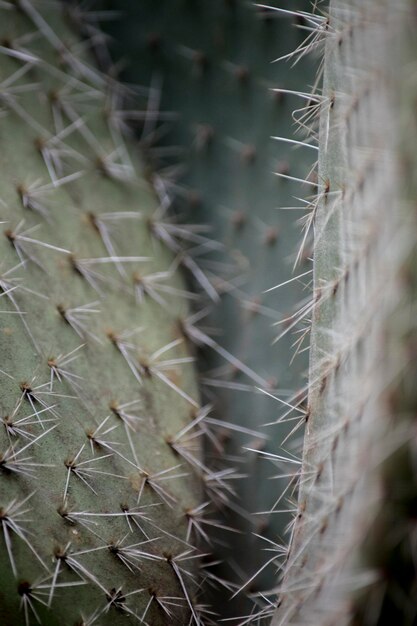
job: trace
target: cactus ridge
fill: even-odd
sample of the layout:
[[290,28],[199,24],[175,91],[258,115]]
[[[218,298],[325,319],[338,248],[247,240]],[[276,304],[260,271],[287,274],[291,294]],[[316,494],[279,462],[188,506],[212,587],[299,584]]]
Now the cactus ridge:
[[[332,0],[325,16],[324,72],[320,106],[318,189],[314,213],[314,288],[312,310],[309,387],[303,462],[299,478],[299,498],[283,579],[279,587],[279,605],[272,622],[273,626],[292,624],[302,625],[414,623],[415,615],[410,603],[416,570],[406,553],[409,544],[410,510],[413,506],[415,477],[410,462],[414,449],[410,412],[416,403],[410,382],[415,371],[411,346],[414,341],[415,212],[413,206],[415,194],[415,157],[410,147],[416,122],[410,108],[415,80],[401,68],[414,59],[412,46],[405,46],[413,16],[410,3],[364,2]],[[389,524],[396,525],[397,533],[390,532]]]

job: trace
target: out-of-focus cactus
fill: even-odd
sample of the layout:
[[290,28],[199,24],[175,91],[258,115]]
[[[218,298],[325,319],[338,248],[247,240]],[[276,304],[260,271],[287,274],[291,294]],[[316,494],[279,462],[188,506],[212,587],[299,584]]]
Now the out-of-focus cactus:
[[[171,252],[164,243],[179,240],[158,217],[159,199],[144,177],[142,163],[120,132],[118,103],[121,87],[90,66],[81,43],[63,21],[61,3],[0,2],[0,210],[1,220],[0,327],[1,347],[0,380],[0,623],[5,626],[37,623],[60,626],[119,624],[201,624],[204,607],[199,606],[195,528],[199,529],[202,482],[173,446],[188,450],[187,461],[198,467],[200,431],[189,429],[200,408],[190,354],[175,322],[187,313],[188,296]],[[200,469],[200,476],[222,493],[224,482]],[[194,436],[192,449],[183,439]]]
[[416,486],[415,466],[416,362],[416,151],[417,128],[415,108],[417,81],[415,38],[416,17],[415,3],[406,1],[332,0],[319,26],[326,39],[323,88],[320,97],[319,194],[312,208],[315,214],[314,271],[314,309],[310,361],[309,392],[303,462],[299,483],[299,501],[274,626],[416,624],[415,590],[416,586],[415,534]]
[[[227,438],[226,452],[243,479],[234,483],[238,498],[232,511],[226,512],[227,525],[244,533],[225,537],[217,556],[226,562],[221,575],[241,586],[253,577],[247,589],[254,591],[272,586],[276,569],[273,565],[254,576],[272,556],[279,562],[279,550],[290,516],[285,496],[278,503],[277,492],[292,494],[290,474],[298,462],[289,453],[292,444],[284,441],[294,426],[294,420],[264,429],[263,424],[277,421],[279,413],[277,402],[254,389],[259,386],[291,403],[293,392],[302,388],[307,365],[304,354],[291,361],[295,351],[292,325],[301,300],[307,296],[304,286],[311,278],[307,244],[295,274],[304,274],[300,281],[292,280],[300,233],[297,221],[305,212],[278,209],[301,204],[294,199],[300,184],[290,178],[304,178],[316,149],[313,142],[308,146],[289,146],[284,139],[297,140],[291,115],[296,103],[301,110],[306,104],[290,91],[306,90],[315,77],[311,58],[291,69],[291,63],[270,63],[301,43],[305,35],[295,27],[309,25],[300,14],[283,14],[239,0],[235,2],[166,0],[161,2],[104,2],[104,7],[121,10],[122,18],[104,27],[114,38],[113,55],[127,57],[127,81],[160,86],[160,100],[154,99],[139,133],[142,145],[182,219],[211,227],[211,241],[193,240],[195,258],[206,258],[205,271],[222,302],[200,305],[194,318],[182,325],[190,341],[206,350],[202,357],[203,385],[214,408],[214,418],[224,420]],[[224,451],[214,459],[212,448],[205,454],[218,469],[224,467]],[[309,9],[309,2],[294,2],[292,9]],[[204,326],[218,327],[220,333],[209,335]],[[288,284],[268,293],[264,291],[288,280]],[[165,118],[176,113],[178,119],[170,123]],[[242,511],[264,515],[241,517]],[[278,344],[272,343],[281,332],[285,334]],[[158,117],[158,106],[162,109],[157,126],[152,116]],[[293,465],[282,462],[283,457],[293,459]],[[272,540],[275,552],[264,551],[270,547]],[[242,447],[253,449],[242,455]],[[275,483],[267,479],[278,474]],[[273,467],[267,459],[277,459]],[[217,243],[211,255],[213,238]]]

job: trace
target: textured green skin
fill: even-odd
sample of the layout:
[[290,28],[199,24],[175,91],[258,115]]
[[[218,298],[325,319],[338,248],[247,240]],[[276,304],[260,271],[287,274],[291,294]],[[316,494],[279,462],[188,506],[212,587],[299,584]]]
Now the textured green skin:
[[[53,551],[71,542],[73,550],[83,550],[107,545],[126,536],[125,546],[145,539],[137,528],[131,533],[124,517],[95,519],[94,534],[79,523],[70,524],[59,515],[67,474],[64,462],[86,444],[80,460],[105,455],[109,451],[96,446],[93,453],[85,432],[96,428],[110,412],[109,403],[141,401],[137,412],[143,417],[132,436],[140,466],[152,474],[180,463],[167,441],[189,422],[193,406],[153,376],[139,384],[106,333],[144,328],[131,339],[143,357],[178,338],[175,320],[186,313],[186,303],[177,296],[170,297],[169,312],[149,298],[137,305],[129,284],[123,281],[114,267],[105,267],[102,273],[117,281],[117,287],[105,284],[103,298],[72,268],[68,255],[33,244],[31,249],[46,267],[44,272],[30,260],[13,275],[20,277],[22,287],[47,295],[42,299],[19,287],[14,296],[36,343],[35,348],[19,315],[0,314],[1,362],[1,378],[0,410],[2,418],[11,414],[21,393],[20,384],[36,378],[36,385],[50,381],[49,360],[85,344],[68,368],[81,378],[78,394],[67,382],[53,381],[54,392],[77,397],[45,398],[48,405],[56,404],[57,418],[44,429],[56,424],[56,428],[26,450],[34,463],[46,463],[54,466],[35,468],[37,477],[27,477],[0,470],[0,507],[3,511],[14,498],[21,500],[32,493],[22,525],[32,545],[52,573],[56,565]],[[69,250],[80,258],[109,256],[87,215],[121,211],[140,211],[150,217],[159,203],[141,173],[144,168],[132,152],[137,174],[135,182],[123,183],[102,175],[97,166],[97,156],[77,131],[65,139],[66,144],[79,150],[87,160],[82,166],[84,176],[51,192],[45,201],[50,210],[50,223],[22,205],[16,187],[40,179],[44,185],[49,182],[47,169],[33,142],[40,135],[5,105],[5,114],[0,121],[0,188],[2,229],[13,228],[24,218],[26,227],[42,224],[32,237]],[[159,539],[142,547],[166,560],[141,562],[141,571],[132,572],[106,549],[80,556],[78,560],[94,574],[106,589],[122,587],[123,593],[144,589],[126,600],[126,605],[140,617],[148,604],[152,587],[158,595],[182,597],[181,606],[173,609],[173,623],[187,624],[191,616],[178,580],[165,557],[184,553],[187,524],[185,509],[198,505],[201,490],[196,478],[190,475],[161,483],[175,499],[171,509],[149,488],[145,488],[140,504],[159,504],[147,511],[161,532],[144,522],[148,535]],[[71,476],[68,491],[68,511],[121,513],[121,505],[136,506],[140,472],[116,455],[97,462],[91,467],[123,476],[124,479],[97,473],[88,479],[97,496],[76,476]],[[10,533],[18,577],[14,579],[4,540],[0,538],[0,623],[5,626],[25,624],[17,588],[18,583],[32,584],[49,575],[22,540]],[[105,593],[91,582],[83,586],[56,590],[50,610],[35,601],[36,609],[43,625],[75,626],[106,605]],[[172,255],[152,237],[145,219],[122,222],[116,244],[118,254],[155,257],[149,262],[124,264],[128,277],[134,269],[166,270],[172,262]],[[53,135],[50,103],[44,94],[67,85],[38,65],[18,83],[39,82],[41,89],[18,96],[19,105]],[[82,340],[58,313],[57,304],[73,307],[100,300],[101,313],[89,317],[88,328],[103,340],[101,345],[89,337]],[[12,39],[34,30],[32,22],[20,11],[1,9],[0,36]],[[112,144],[103,113],[104,97],[88,108],[89,126],[104,149],[111,151]],[[198,399],[192,365],[184,365],[166,372],[188,394]],[[118,450],[131,459],[132,455],[121,420],[112,414],[105,426],[119,426],[103,439],[119,442]],[[41,11],[63,41],[77,42],[61,19],[59,5]],[[58,53],[41,37],[24,46],[56,67]],[[19,263],[17,252],[3,233],[0,238],[2,272]],[[136,623],[123,610],[112,608],[93,623],[106,624]],[[0,82],[22,66],[22,61],[0,55]],[[148,624],[167,624],[167,617],[153,601],[146,618]],[[80,577],[63,565],[57,582],[80,581]],[[162,358],[187,357],[184,342]],[[16,415],[17,419],[33,412],[25,399]],[[0,431],[0,452],[10,444],[4,427]],[[7,296],[1,297],[1,311],[14,310]],[[173,287],[184,287],[178,273],[170,280]],[[44,431],[38,423],[26,428],[36,435]],[[81,169],[72,161],[65,174]],[[16,449],[28,440],[16,437]],[[186,576],[191,597],[195,589]],[[30,610],[28,624],[37,623]],[[194,565],[184,562],[185,569],[193,571]],[[162,533],[173,533],[177,540]]]
[[[416,442],[413,434],[416,420],[417,394],[415,382],[417,378],[417,363],[415,349],[417,342],[417,331],[415,322],[417,295],[417,246],[412,241],[410,253],[404,261],[400,274],[403,284],[402,298],[388,321],[389,341],[387,350],[397,354],[402,366],[401,374],[388,389],[387,397],[394,428],[410,429],[411,435],[399,449],[388,458],[382,469],[382,475],[384,499],[362,548],[366,564],[383,573],[370,588],[354,599],[352,626],[364,626],[370,623],[376,626],[383,626],[389,622],[413,626],[417,617],[417,612],[414,600],[417,581],[417,566],[414,557],[414,530],[417,502],[417,484],[414,460],[416,456]],[[415,64],[416,52],[415,33],[417,3],[411,0],[408,5],[408,22],[403,24],[402,39],[402,53],[405,61],[398,86],[401,104],[399,117],[401,194],[406,201],[411,232],[416,233],[415,214],[415,200],[417,196],[417,168],[415,144],[417,133],[417,118],[415,104],[417,93],[417,82],[415,72],[411,77],[407,69]]]
[[[301,355],[288,367],[294,351],[292,335],[284,337],[278,345],[271,345],[283,326],[273,327],[272,323],[290,315],[305,295],[302,285],[294,283],[267,294],[263,291],[290,278],[300,234],[296,221],[304,212],[278,211],[278,207],[298,204],[292,196],[299,195],[299,185],[274,176],[274,171],[287,166],[289,175],[304,177],[311,158],[310,150],[293,150],[287,145],[270,139],[271,135],[293,137],[292,110],[303,101],[269,92],[270,88],[304,89],[313,74],[311,59],[291,70],[290,63],[269,63],[299,44],[303,38],[289,18],[261,19],[255,8],[246,2],[168,0],[161,2],[106,2],[104,6],[119,9],[128,17],[105,27],[115,39],[114,54],[123,56],[128,62],[126,74],[129,81],[146,84],[157,75],[162,77],[161,110],[177,111],[179,116],[165,142],[182,149],[177,157],[185,172],[173,191],[182,220],[212,225],[214,239],[223,243],[226,251],[213,257],[235,263],[234,272],[225,275],[226,279],[239,276],[237,293],[226,294],[201,325],[221,329],[214,339],[271,385],[270,389],[291,390],[283,394],[284,399],[303,385],[306,366],[305,355]],[[230,422],[265,433],[268,440],[256,439],[230,431],[227,452],[233,455],[233,463],[246,477],[235,484],[239,506],[251,512],[269,511],[289,479],[267,480],[283,471],[252,452],[242,455],[241,446],[257,447],[265,452],[287,454],[280,445],[295,422],[263,429],[261,425],[277,420],[283,408],[267,396],[246,391],[207,387],[209,401],[214,402],[216,415]],[[274,541],[281,542],[290,516],[286,513],[257,516],[249,520],[226,512],[229,525],[242,531],[242,535],[226,535],[230,550],[221,549],[220,559],[227,557],[230,567],[225,567],[222,576],[243,582],[256,572],[271,554],[263,551],[267,544],[252,535],[257,532]],[[203,369],[214,368],[206,377],[253,386],[260,386],[243,373],[235,371],[221,356],[207,350]],[[272,566],[252,582],[251,590],[270,588],[275,580],[275,570]],[[148,154],[156,169],[166,166],[169,161],[159,160],[151,145]],[[212,131],[211,141],[199,148],[198,143],[203,141],[202,127]],[[308,9],[308,3],[292,3],[291,9]],[[309,270],[309,263],[304,261],[295,273]],[[276,509],[288,509],[284,500]],[[229,610],[245,613],[243,606]],[[254,147],[256,153],[252,162],[249,154]]]
[[404,42],[414,40],[415,19],[409,2],[330,2],[328,35],[324,60],[323,105],[321,113],[319,175],[322,186],[315,227],[314,268],[316,306],[312,322],[309,402],[298,510],[278,607],[273,626],[414,624],[416,617],[412,599],[417,578],[415,564],[411,559],[415,510],[415,472],[411,460],[415,454],[415,257],[415,78],[408,72],[415,62],[415,41],[407,51]]

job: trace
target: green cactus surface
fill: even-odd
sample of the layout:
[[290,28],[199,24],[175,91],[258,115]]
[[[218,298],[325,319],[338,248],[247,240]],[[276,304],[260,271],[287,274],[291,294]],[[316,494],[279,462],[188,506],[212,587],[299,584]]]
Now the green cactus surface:
[[415,251],[416,133],[415,108],[416,61],[415,50],[415,6],[411,2],[333,1],[324,11],[320,29],[325,32],[324,75],[321,99],[318,179],[320,185],[315,205],[314,292],[310,358],[309,392],[302,471],[300,475],[299,503],[280,593],[279,607],[272,622],[274,626],[302,626],[416,624],[415,594],[416,580],[414,536],[416,492],[415,467],[415,280],[416,268]]
[[[161,2],[105,2],[105,8],[121,9],[122,18],[102,27],[114,37],[113,55],[127,59],[126,79],[132,83],[153,84],[160,86],[159,117],[157,126],[149,121],[138,129],[141,143],[155,172],[161,177],[176,209],[183,220],[210,226],[210,240],[194,241],[192,255],[206,260],[201,264],[218,294],[209,292],[204,308],[200,305],[188,329],[190,339],[204,350],[200,362],[204,395],[214,407],[213,418],[223,420],[227,441],[221,453],[210,448],[206,452],[206,460],[221,469],[227,453],[227,465],[234,467],[244,478],[234,483],[237,496],[233,510],[224,510],[228,526],[241,532],[222,537],[218,558],[225,560],[220,576],[233,581],[242,591],[230,606],[235,615],[245,611],[244,591],[258,591],[273,586],[287,523],[291,518],[285,496],[280,500],[277,494],[292,494],[291,480],[298,461],[293,455],[298,446],[295,437],[290,445],[285,439],[294,426],[294,420],[276,423],[289,407],[258,391],[258,387],[291,403],[304,384],[307,363],[301,342],[303,329],[294,337],[293,330],[311,276],[308,241],[293,274],[301,231],[298,220],[306,215],[305,206],[293,197],[299,194],[299,183],[290,178],[305,178],[317,149],[313,142],[306,146],[289,145],[284,139],[294,139],[293,108],[302,109],[309,103],[290,92],[309,89],[314,72],[311,58],[292,67],[290,58],[287,63],[271,63],[304,41],[304,32],[296,28],[306,25],[301,15],[282,14],[244,2],[166,0]],[[305,194],[315,190],[313,177],[302,190]],[[292,9],[308,9],[309,2],[295,2]],[[210,336],[205,327],[215,327],[221,331]],[[280,289],[265,291],[289,280]],[[301,210],[279,210],[297,205]],[[197,275],[201,292],[206,287]],[[299,355],[290,363],[300,344]],[[169,116],[175,114],[179,118],[170,122]],[[302,390],[295,401],[302,402]],[[301,280],[290,280],[302,273]],[[273,341],[283,333],[278,344]]]
[[[413,626],[417,623],[416,486],[416,214],[417,72],[415,48],[416,6],[415,0],[335,0],[252,6],[243,0],[98,1],[96,10],[56,0],[0,0],[0,626],[106,626],[122,624],[211,626],[231,619],[240,626]],[[324,49],[319,66],[307,55]],[[121,20],[106,25],[114,10]],[[121,67],[126,83],[115,80]],[[111,56],[128,62],[112,65]]]
[[144,175],[144,167],[117,123],[120,99],[131,95],[90,65],[82,42],[67,26],[60,2],[0,2],[0,214],[1,218],[0,329],[1,344],[0,375],[0,623],[4,626],[32,625],[81,626],[134,623],[154,625],[202,623],[204,608],[195,596],[199,585],[196,539],[204,478],[221,492],[215,477],[197,476],[201,432],[195,429],[192,449],[183,441],[200,409],[192,360],[176,320],[188,314],[188,295],[173,255],[162,239],[168,232],[158,216],[160,200]]

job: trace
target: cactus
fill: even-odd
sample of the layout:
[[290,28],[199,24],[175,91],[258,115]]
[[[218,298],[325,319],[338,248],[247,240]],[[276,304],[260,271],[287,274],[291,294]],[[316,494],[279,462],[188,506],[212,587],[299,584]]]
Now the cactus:
[[414,421],[416,405],[415,388],[415,216],[416,171],[415,148],[416,131],[415,102],[415,2],[333,1],[318,21],[317,34],[325,37],[324,74],[320,103],[319,190],[312,207],[315,217],[314,268],[314,311],[311,333],[309,390],[303,460],[299,483],[299,502],[273,626],[337,625],[415,624],[416,615],[414,599],[416,576],[413,530],[416,503]]
[[[177,241],[157,215],[160,201],[145,176],[143,166],[130,142],[125,141],[117,124],[122,87],[90,66],[80,41],[65,24],[60,3],[0,2],[0,43],[1,249],[0,310],[1,357],[0,500],[0,623],[6,626],[38,624],[57,625],[201,623],[205,607],[198,605],[198,552],[195,539],[203,483],[198,476],[200,431],[194,428],[193,449],[183,442],[200,410],[192,359],[176,322],[187,313],[188,294],[174,258],[162,239]],[[225,481],[199,473],[221,493]],[[178,452],[181,442],[188,451],[188,466]]]
[[[275,563],[279,561],[279,550],[272,554],[265,549],[282,542],[290,516],[283,501],[274,506],[277,492],[292,491],[286,468],[272,466],[267,460],[288,455],[288,444],[283,443],[295,423],[282,422],[266,429],[262,425],[277,422],[277,402],[254,388],[261,387],[273,395],[286,388],[285,402],[304,384],[303,375],[308,366],[303,353],[290,364],[294,352],[292,335],[286,332],[278,345],[273,344],[277,336],[289,329],[299,301],[305,297],[303,281],[309,281],[309,249],[307,244],[297,274],[305,274],[298,284],[296,280],[266,294],[266,290],[291,279],[299,233],[296,221],[303,212],[278,210],[279,206],[292,206],[298,185],[291,177],[304,177],[311,158],[308,147],[289,152],[285,139],[292,137],[294,97],[285,90],[305,88],[314,74],[311,59],[291,70],[289,64],[271,64],[291,46],[297,46],[303,37],[292,22],[304,25],[302,15],[276,17],[272,12],[243,1],[186,2],[169,0],[155,3],[105,2],[102,6],[120,10],[124,18],[102,27],[114,37],[113,54],[128,60],[125,78],[133,83],[161,85],[161,109],[179,115],[166,131],[165,147],[153,142],[159,131],[149,124],[139,130],[140,142],[157,172],[164,178],[177,211],[188,220],[212,226],[212,237],[225,248],[214,254],[209,243],[195,246],[197,254],[208,251],[206,269],[214,278],[221,301],[202,311],[197,332],[188,334],[205,351],[200,357],[203,388],[214,407],[215,419],[222,419],[229,440],[225,449],[244,479],[236,482],[238,512],[225,510],[226,524],[242,533],[225,536],[216,555],[225,562],[220,575],[236,583],[236,587],[256,591],[270,587],[275,579]],[[243,589],[234,603],[222,601],[232,616],[246,611]],[[203,323],[221,329],[217,336],[203,335]],[[309,2],[295,2],[293,8],[308,9]],[[232,272],[224,273],[221,262],[228,268],[233,263]],[[167,128],[167,122],[162,118],[160,134]],[[262,569],[275,553],[274,563]],[[242,510],[263,515],[241,515]],[[280,474],[274,484],[267,479]],[[223,462],[223,454],[211,463]],[[250,449],[242,456],[242,447]],[[210,449],[205,458],[214,456]]]
[[[240,623],[272,625],[377,626],[386,622],[411,625],[417,620],[413,603],[417,575],[412,531],[415,515],[415,140],[417,123],[413,109],[417,92],[411,27],[415,26],[415,1],[331,0],[329,10],[277,9],[277,16],[299,20],[311,33],[290,57],[301,71],[265,97],[269,86],[277,86],[277,71],[266,69],[265,60],[277,56],[293,37],[265,5],[257,13],[243,2],[213,3],[160,2],[157,7],[138,2],[131,15],[141,18],[141,30],[132,58],[140,58],[141,66],[129,74],[152,85],[145,94],[145,111],[120,109],[139,89],[124,87],[91,66],[83,48],[91,45],[102,63],[108,63],[102,35],[82,9],[28,0],[0,2],[0,144],[2,148],[0,214],[4,229],[0,239],[1,361],[0,431],[1,624],[84,625],[142,623],[214,624],[220,611],[227,618],[248,610],[243,592],[272,588],[271,597],[254,593],[255,607]],[[288,283],[290,260],[309,262],[305,242],[297,254],[292,219],[274,221],[271,206],[289,202],[297,179],[303,176],[308,156],[296,158],[288,166],[279,147],[291,134],[285,113],[293,87],[306,86],[311,65],[302,66],[305,53],[325,43],[323,87],[307,100],[300,126],[312,133],[308,142],[291,141],[313,149],[319,137],[318,177],[306,181],[319,191],[307,209],[306,225],[315,223],[313,299],[293,315],[295,303],[301,294],[295,279]],[[284,418],[269,417],[275,405],[268,404],[282,386],[301,388],[302,361],[289,368],[290,341],[284,330],[279,352],[265,352],[274,335],[264,320],[290,310],[289,331],[304,311],[312,313],[308,403],[300,419],[303,394],[282,394]],[[281,581],[269,574],[278,561],[286,517],[275,514],[293,488],[298,427],[306,423],[302,469],[298,472],[298,508],[291,524],[291,538]],[[217,388],[211,398],[218,415],[210,417],[210,407],[201,407],[193,360],[198,353],[191,344],[212,350],[200,363],[224,372],[204,375],[205,389]],[[173,112],[159,112],[159,101],[168,102],[182,115],[168,135],[180,148],[157,142]],[[126,121],[141,119],[141,147],[147,150],[146,166],[136,153]],[[224,341],[214,339],[196,324],[207,311],[225,333]],[[280,478],[272,491],[259,456],[279,460]],[[230,568],[199,572],[204,547],[210,546],[210,559],[229,560]],[[174,211],[212,224],[217,242],[206,236],[206,227],[175,221]],[[212,584],[220,584],[239,601],[220,608],[219,597],[206,592]],[[219,241],[237,261],[238,275],[224,273]],[[278,443],[263,436],[259,428],[266,420],[278,423]],[[82,44],[66,25],[66,16],[82,26],[89,39]],[[186,286],[179,267],[187,267],[206,299]],[[272,290],[269,301],[253,299],[266,288],[282,283],[283,291]],[[184,158],[185,175],[164,158],[180,154]],[[212,432],[219,424],[236,438],[228,443]],[[271,184],[271,160],[277,161],[279,188]],[[214,504],[228,521],[204,514]],[[224,544],[223,530],[244,531]],[[267,511],[258,524],[245,511]],[[265,150],[268,133],[283,140]],[[265,539],[273,555],[266,562],[261,555]],[[235,470],[222,470],[224,456],[236,464]],[[129,41],[128,21],[118,31]],[[235,490],[227,479],[244,478]],[[301,278],[308,281],[310,269],[301,268]],[[199,305],[194,316],[188,301]],[[295,442],[287,441],[295,425]],[[273,47],[279,33],[280,52]]]

